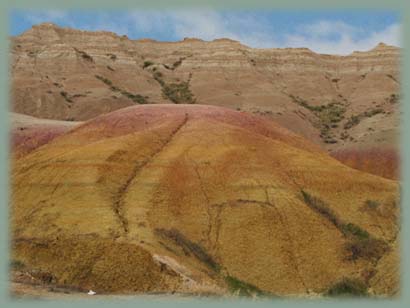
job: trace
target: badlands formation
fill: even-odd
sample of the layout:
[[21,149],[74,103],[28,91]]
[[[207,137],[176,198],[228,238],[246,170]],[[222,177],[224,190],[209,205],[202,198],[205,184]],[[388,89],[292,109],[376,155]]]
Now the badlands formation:
[[398,48],[381,44],[369,52],[356,52],[348,56],[318,55],[307,49],[252,49],[228,38],[207,42],[196,39],[186,39],[180,42],[158,42],[146,39],[133,41],[107,32],[88,32],[41,24],[12,39],[12,118],[11,223],[13,272],[23,280],[29,275],[38,282],[101,293],[152,293],[227,294],[281,296],[303,296],[346,293],[357,295],[391,296],[399,293],[398,218],[400,214],[397,144],[400,112],[399,93]]

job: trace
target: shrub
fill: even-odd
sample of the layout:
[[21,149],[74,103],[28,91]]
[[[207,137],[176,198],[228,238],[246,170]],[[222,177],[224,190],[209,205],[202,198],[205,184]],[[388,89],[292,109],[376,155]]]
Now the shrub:
[[297,104],[307,109],[313,113],[317,118],[319,122],[315,124],[320,128],[321,132],[320,136],[324,141],[326,143],[337,143],[337,141],[331,133],[331,128],[335,128],[338,127],[338,123],[343,119],[346,109],[344,105],[336,101],[333,101],[327,104],[317,106],[311,105],[305,100],[297,96],[289,95],[290,98]]
[[336,283],[327,290],[325,294],[327,296],[333,296],[337,297],[342,296],[347,297],[351,296],[352,297],[356,297],[367,296],[368,294],[367,290],[367,286],[362,282],[356,279],[343,278],[342,280]]
[[154,64],[154,62],[150,61],[144,61],[143,65],[143,69],[144,69]]
[[344,129],[350,129],[352,127],[358,125],[360,121],[360,117],[357,115],[353,116],[352,115],[345,124],[344,127]]
[[381,204],[377,201],[371,200],[366,200],[365,203],[366,207],[372,209],[377,209],[380,205]]
[[318,198],[313,196],[306,192],[306,191],[302,190],[302,195],[306,204],[311,208],[326,218],[331,222],[338,228],[340,228],[341,224],[341,223],[339,219],[336,215],[323,201]]
[[190,91],[188,82],[182,82],[180,83],[176,83],[166,84],[164,85],[162,90],[164,97],[168,98],[169,99],[173,102],[177,104],[185,103],[190,104],[195,103],[195,101],[192,92]]
[[199,244],[195,243],[188,239],[176,229],[172,229],[168,230],[164,229],[155,229],[155,234],[166,238],[172,240],[176,244],[181,247],[185,254],[190,256],[191,252],[195,257],[206,265],[211,269],[217,272],[220,270],[220,265],[216,263],[213,259]]
[[399,95],[395,94],[391,94],[389,98],[388,99],[390,104],[394,104],[398,103],[400,99]]
[[234,277],[228,275],[225,277],[225,281],[227,284],[229,289],[231,293],[236,293],[240,296],[251,297],[255,295],[263,296],[264,295],[268,295],[268,293],[263,291],[257,287],[253,285],[240,280]]
[[137,103],[142,104],[146,104],[147,102],[146,97],[143,96],[138,94],[134,94],[127,91],[119,88],[119,87],[113,85],[112,81],[104,77],[99,75],[95,75],[95,77],[103,82],[107,85],[109,85],[111,90],[115,92],[119,92],[123,95]]
[[186,58],[180,58],[179,60],[173,63],[172,69],[175,69],[182,64],[182,61]]
[[88,54],[84,52],[81,53],[82,58],[88,61],[93,62],[93,58]]
[[346,223],[348,224],[343,224],[341,227],[343,233],[347,236],[353,236],[358,238],[359,239],[368,239],[369,237],[369,233],[358,226],[352,223]]
[[371,261],[379,259],[388,249],[387,244],[383,240],[375,239],[370,237],[368,238],[357,238],[345,244],[345,249],[350,253],[349,260],[356,260],[360,258]]
[[22,261],[18,260],[11,260],[10,264],[10,268],[13,270],[21,270],[25,268],[25,264]]
[[71,103],[73,102],[71,98],[69,96],[67,92],[63,91],[61,91],[60,94],[67,102]]
[[121,93],[122,94],[124,95],[135,102],[139,103],[140,104],[146,104],[147,102],[146,97],[142,96],[143,95],[135,94],[131,93],[124,90],[122,90]]
[[358,125],[363,118],[367,117],[371,117],[377,114],[382,113],[385,111],[381,108],[376,108],[374,109],[368,110],[359,114],[351,116],[344,126],[345,129],[349,129],[354,126]]
[[112,86],[112,81],[107,78],[104,77],[99,75],[95,75],[96,78],[100,80],[106,84],[110,86]]
[[165,83],[162,78],[163,76],[164,75],[160,72],[159,71],[155,71],[153,75],[154,79],[163,87],[165,84]]

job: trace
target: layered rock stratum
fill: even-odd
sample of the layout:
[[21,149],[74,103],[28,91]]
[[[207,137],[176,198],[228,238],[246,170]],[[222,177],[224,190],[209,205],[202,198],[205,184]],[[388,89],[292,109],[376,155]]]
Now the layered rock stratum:
[[[378,158],[360,150],[373,144],[376,152],[382,147],[395,152],[391,159],[398,157],[397,137],[399,129],[400,104],[399,49],[382,43],[367,52],[355,52],[347,56],[323,55],[317,54],[306,48],[254,49],[229,39],[218,39],[211,42],[188,38],[178,42],[160,42],[148,39],[134,40],[108,32],[91,32],[59,27],[45,22],[11,39],[12,111],[41,118],[77,121],[90,119],[98,115],[136,104],[187,103],[214,105],[252,112],[276,121],[285,127],[334,152],[337,158],[347,158],[346,151],[340,156],[339,150],[353,150],[354,154],[344,161],[352,166],[373,172],[378,169],[366,167],[362,162],[376,166]],[[398,158],[382,175],[398,179]],[[352,162],[359,154],[360,160]]]

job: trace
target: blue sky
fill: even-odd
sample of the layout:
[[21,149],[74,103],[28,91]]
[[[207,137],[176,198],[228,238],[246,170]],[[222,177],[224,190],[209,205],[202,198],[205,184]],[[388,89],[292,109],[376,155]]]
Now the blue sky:
[[263,11],[222,11],[202,9],[196,10],[161,11],[138,10],[134,11],[93,11],[23,10],[15,10],[10,13],[11,35],[17,35],[29,29],[32,25],[44,22],[52,22],[60,26],[87,30],[102,30],[111,31],[121,35],[127,35],[130,39],[149,38],[164,41],[176,41],[188,37],[195,37],[207,40],[224,37],[238,40],[249,46],[257,48],[288,47],[306,47],[320,53],[337,54],[348,54],[356,50],[362,51],[371,49],[380,42],[400,46],[400,15],[394,11],[367,10],[307,11],[291,11],[287,10]]

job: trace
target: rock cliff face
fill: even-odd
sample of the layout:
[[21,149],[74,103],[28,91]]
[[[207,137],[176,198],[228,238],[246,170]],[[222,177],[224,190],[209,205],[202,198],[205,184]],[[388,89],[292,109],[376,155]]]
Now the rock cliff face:
[[59,27],[45,22],[11,39],[12,107],[13,111],[42,118],[81,121],[134,104],[186,103],[216,105],[255,113],[273,120],[331,151],[354,148],[356,150],[374,143],[396,148],[396,137],[399,125],[399,48],[381,43],[369,52],[355,52],[348,56],[320,55],[305,48],[289,49],[253,49],[229,39],[219,39],[209,42],[191,38],[178,42],[159,42],[149,39],[133,40],[108,32],[89,32]]

